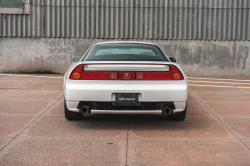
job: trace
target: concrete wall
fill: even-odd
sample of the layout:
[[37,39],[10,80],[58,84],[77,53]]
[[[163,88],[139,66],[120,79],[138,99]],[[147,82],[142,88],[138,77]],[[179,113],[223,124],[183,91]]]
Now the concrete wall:
[[[8,38],[2,37],[0,40],[0,73],[11,73],[16,72],[20,73],[35,72],[47,72],[64,73],[72,62],[71,60],[73,56],[80,56],[94,43],[102,41],[112,41],[110,40],[71,38]],[[250,47],[250,41],[208,41],[186,40],[138,40],[140,41],[156,43],[158,45],[163,49],[168,56],[176,57],[188,76],[250,76],[250,55],[249,51]]]

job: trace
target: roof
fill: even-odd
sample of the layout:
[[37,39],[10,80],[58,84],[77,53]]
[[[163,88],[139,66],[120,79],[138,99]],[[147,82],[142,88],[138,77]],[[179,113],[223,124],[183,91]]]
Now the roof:
[[120,43],[124,43],[129,44],[127,43],[132,44],[144,44],[153,45],[157,45],[153,43],[144,42],[134,41],[111,41],[109,42],[99,42],[95,44],[109,44]]

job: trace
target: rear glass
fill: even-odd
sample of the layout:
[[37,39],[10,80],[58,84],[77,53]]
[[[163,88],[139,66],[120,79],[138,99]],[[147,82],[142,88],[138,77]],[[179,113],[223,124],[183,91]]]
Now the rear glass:
[[101,44],[93,47],[87,55],[85,59],[83,60],[88,61],[168,61],[161,51],[160,52],[159,48],[153,45],[139,44]]

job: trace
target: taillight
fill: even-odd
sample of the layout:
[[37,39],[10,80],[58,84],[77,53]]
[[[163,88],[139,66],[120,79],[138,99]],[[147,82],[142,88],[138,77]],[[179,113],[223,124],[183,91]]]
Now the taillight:
[[136,80],[182,80],[183,78],[183,76],[179,69],[175,66],[171,65],[170,66],[171,71],[169,72],[136,72]]
[[84,65],[80,65],[76,67],[72,72],[70,76],[70,79],[81,79],[82,72],[83,66]]
[[178,68],[176,66],[170,65],[170,71],[159,71],[153,72],[155,71],[135,72],[125,72],[105,71],[84,71],[83,69],[83,65],[79,65],[73,70],[70,76],[70,79],[81,80],[182,80],[184,79],[182,74]]
[[172,75],[172,79],[175,80],[183,80],[184,79],[182,74],[179,69],[175,66],[171,65],[170,67]]
[[171,78],[171,73],[169,72],[136,72],[136,79],[139,80],[170,80]]
[[117,78],[117,72],[99,72],[92,71],[88,72],[82,72],[82,79],[85,80],[116,80]]

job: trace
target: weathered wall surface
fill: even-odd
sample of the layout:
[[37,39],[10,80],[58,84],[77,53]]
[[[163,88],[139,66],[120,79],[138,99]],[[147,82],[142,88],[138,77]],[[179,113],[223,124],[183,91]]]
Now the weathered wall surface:
[[[179,64],[181,64],[185,72],[190,76],[250,76],[250,41],[209,41],[187,40],[139,40],[139,41],[155,43],[161,47],[168,56],[172,56],[177,58]],[[75,56],[81,56],[92,45],[97,42],[106,41],[112,41],[110,40],[92,39],[70,38],[2,38],[0,40],[0,72],[4,73],[23,72],[44,72],[48,71],[58,73],[64,73],[72,62],[71,59]]]
[[197,76],[250,76],[250,60],[249,56],[250,40],[250,0],[23,0],[24,3],[30,4],[30,14],[0,14],[0,72],[49,72],[64,73],[70,64],[73,56],[81,55],[93,44],[100,41],[109,40],[136,40],[156,43],[170,56],[176,57],[188,75]]

